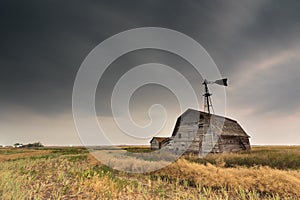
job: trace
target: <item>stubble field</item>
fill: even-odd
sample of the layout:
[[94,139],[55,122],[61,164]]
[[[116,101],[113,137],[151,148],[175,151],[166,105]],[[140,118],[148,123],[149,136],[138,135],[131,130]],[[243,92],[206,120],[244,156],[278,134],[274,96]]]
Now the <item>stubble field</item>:
[[[0,199],[14,199],[18,200],[27,199],[246,199],[300,199],[300,147],[276,146],[265,146],[263,147],[253,147],[251,151],[235,154],[221,154],[209,155],[202,159],[192,156],[183,157],[167,167],[155,172],[144,174],[131,174],[114,170],[102,164],[91,156],[88,151],[83,148],[56,148],[24,149],[0,148]],[[138,148],[129,148],[128,151],[138,151]]]

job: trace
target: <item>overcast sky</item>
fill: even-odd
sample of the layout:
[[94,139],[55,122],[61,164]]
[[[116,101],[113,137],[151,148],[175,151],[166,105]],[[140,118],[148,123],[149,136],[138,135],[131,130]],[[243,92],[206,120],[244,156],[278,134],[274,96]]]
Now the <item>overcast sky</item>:
[[[46,0],[40,1],[32,1],[0,0],[0,7],[0,137],[0,145],[11,145],[16,142],[32,142],[39,141],[47,145],[80,145],[80,140],[76,131],[72,116],[72,89],[76,74],[81,64],[90,51],[101,42],[110,36],[129,29],[141,27],[163,27],[179,31],[191,37],[201,44],[214,60],[222,75],[229,79],[229,85],[226,89],[227,101],[226,116],[237,120],[250,136],[252,144],[300,144],[299,124],[300,114],[300,89],[298,81],[300,80],[300,1],[259,0],[237,1],[230,0],[224,1],[209,0],[203,1],[154,0],[120,1],[65,0],[61,1]],[[96,99],[99,119],[110,121],[111,114],[109,100],[113,85],[121,75],[133,66],[149,62],[163,63],[178,69],[194,83],[199,83],[198,96],[202,91],[201,79],[195,76],[187,62],[170,53],[156,50],[143,50],[131,53],[116,60],[110,67],[103,81],[105,86]],[[166,106],[170,122],[160,135],[165,136],[171,135],[173,124],[180,113],[176,107],[177,101],[167,89],[157,86],[145,86],[137,91],[131,106],[133,117],[138,123],[145,123],[148,108],[153,104],[160,103]],[[119,144],[138,143],[138,141],[122,141],[120,138],[114,142]],[[107,130],[116,131],[107,121]]]

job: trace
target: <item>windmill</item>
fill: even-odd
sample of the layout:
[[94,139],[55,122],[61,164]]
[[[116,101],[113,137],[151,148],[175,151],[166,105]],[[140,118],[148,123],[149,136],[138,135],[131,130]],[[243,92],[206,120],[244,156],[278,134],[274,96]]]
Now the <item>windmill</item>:
[[[200,155],[205,155],[210,152],[216,153],[215,152],[215,145],[217,142],[219,137],[217,137],[215,133],[212,130],[210,124],[210,117],[208,117],[204,123],[205,124],[200,124],[203,126],[205,135],[204,133],[202,141],[202,143],[199,143]],[[224,86],[227,86],[227,78],[223,78],[215,81],[208,81],[205,79],[203,83],[205,91],[204,95],[204,112],[206,112],[206,110],[209,115],[212,114],[214,114],[214,110],[212,104],[211,98],[212,94],[210,93],[208,88],[208,84],[216,84]],[[221,143],[223,142],[221,141],[220,141]]]
[[206,78],[202,84],[204,85],[205,92],[203,96],[205,97],[204,106],[204,112],[207,111],[210,115],[212,110],[213,114],[214,112],[211,99],[210,97],[213,95],[209,92],[208,85],[209,84],[216,84],[220,85],[227,86],[227,78],[222,78],[224,79],[220,79],[215,81],[207,81]]

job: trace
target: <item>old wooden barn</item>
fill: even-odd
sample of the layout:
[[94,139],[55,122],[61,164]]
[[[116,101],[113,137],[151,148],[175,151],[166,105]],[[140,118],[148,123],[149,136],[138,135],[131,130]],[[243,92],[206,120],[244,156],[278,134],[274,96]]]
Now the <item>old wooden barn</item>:
[[[238,123],[237,121],[221,116],[216,115],[191,109],[189,109],[181,115],[177,120],[175,127],[171,136],[168,140],[166,138],[158,139],[162,143],[154,148],[163,148],[179,154],[184,153],[200,154],[204,155],[209,153],[237,152],[246,150],[250,150],[249,136]],[[158,141],[154,137],[151,141],[151,146],[154,141]]]

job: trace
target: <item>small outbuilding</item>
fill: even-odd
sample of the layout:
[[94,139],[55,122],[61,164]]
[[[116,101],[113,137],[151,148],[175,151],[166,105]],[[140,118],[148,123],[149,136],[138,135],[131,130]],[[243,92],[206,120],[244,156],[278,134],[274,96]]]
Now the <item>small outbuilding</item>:
[[167,137],[153,137],[150,142],[151,146],[151,150],[154,150],[161,149],[164,145],[165,144],[171,139]]

